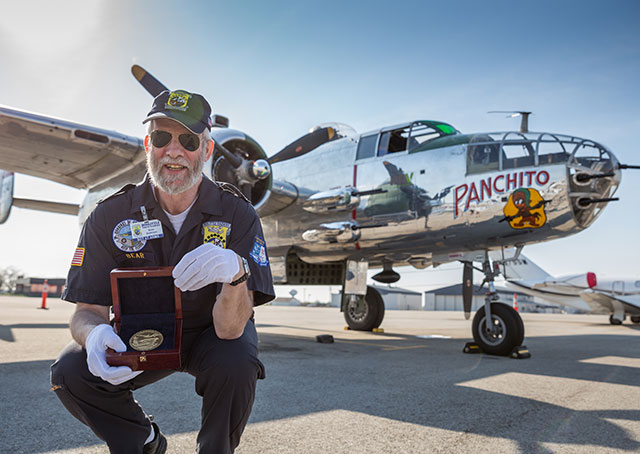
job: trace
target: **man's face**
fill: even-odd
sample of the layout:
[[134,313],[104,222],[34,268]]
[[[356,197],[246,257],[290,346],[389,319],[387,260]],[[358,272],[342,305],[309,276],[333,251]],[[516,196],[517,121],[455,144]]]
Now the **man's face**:
[[205,146],[201,143],[199,148],[194,151],[188,151],[181,144],[178,138],[179,134],[192,134],[189,130],[177,122],[167,119],[157,119],[153,121],[151,131],[161,130],[171,133],[172,137],[169,143],[162,147],[155,147],[148,136],[146,140],[148,145],[147,160],[147,166],[154,185],[164,192],[173,195],[187,191],[200,182],[203,167],[208,154]]

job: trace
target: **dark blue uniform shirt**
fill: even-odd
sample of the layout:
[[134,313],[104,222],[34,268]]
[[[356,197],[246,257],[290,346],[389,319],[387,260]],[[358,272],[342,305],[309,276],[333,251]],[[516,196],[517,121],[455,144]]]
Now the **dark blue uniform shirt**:
[[[62,300],[107,306],[112,305],[110,281],[110,271],[115,268],[132,267],[175,266],[185,254],[206,242],[212,242],[221,247],[229,248],[248,261],[252,273],[247,283],[248,289],[254,292],[254,305],[260,305],[272,300],[275,296],[261,223],[252,205],[222,184],[218,184],[203,176],[197,199],[187,215],[178,235],[154,196],[153,187],[148,177],[137,186],[131,185],[100,203],[85,222],[68,276]],[[182,293],[183,326],[185,330],[204,328],[212,325],[212,309],[222,284],[214,283],[199,290]],[[149,220],[157,219],[161,221],[164,237],[155,239],[139,240],[132,237],[130,223],[143,220],[141,206],[144,206]]]

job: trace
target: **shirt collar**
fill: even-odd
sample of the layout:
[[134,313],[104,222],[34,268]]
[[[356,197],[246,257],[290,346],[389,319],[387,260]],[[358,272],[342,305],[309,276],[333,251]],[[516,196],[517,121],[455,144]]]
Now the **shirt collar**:
[[[203,174],[198,193],[197,199],[191,210],[197,210],[203,213],[214,215],[222,215],[221,198],[221,191],[215,183]],[[131,204],[131,214],[140,212],[140,207],[144,205],[148,213],[155,213],[156,217],[163,211],[155,197],[154,192],[154,187],[151,181],[148,172],[143,181],[137,185],[134,191]]]

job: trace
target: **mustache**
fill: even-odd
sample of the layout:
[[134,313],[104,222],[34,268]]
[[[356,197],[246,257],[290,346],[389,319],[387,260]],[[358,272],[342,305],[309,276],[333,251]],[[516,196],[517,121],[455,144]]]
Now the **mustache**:
[[189,162],[185,159],[180,158],[176,159],[173,159],[168,157],[164,157],[157,161],[157,165],[162,166],[169,164],[172,165],[180,165],[188,168],[190,166]]

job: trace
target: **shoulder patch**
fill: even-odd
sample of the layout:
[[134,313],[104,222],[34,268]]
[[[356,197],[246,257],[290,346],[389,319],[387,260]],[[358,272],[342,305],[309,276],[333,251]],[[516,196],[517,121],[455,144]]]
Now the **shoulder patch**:
[[116,192],[98,201],[97,204],[100,204],[110,199],[123,194],[136,187],[136,185],[134,184],[128,184],[126,185]]
[[237,187],[230,183],[216,181],[215,183],[220,189],[224,191],[232,194],[237,197],[245,200],[246,202],[251,203],[250,201]]
[[256,263],[261,266],[268,266],[269,262],[268,261],[266,250],[266,245],[264,239],[257,235],[254,238],[254,243],[251,251],[249,255],[254,261]]

